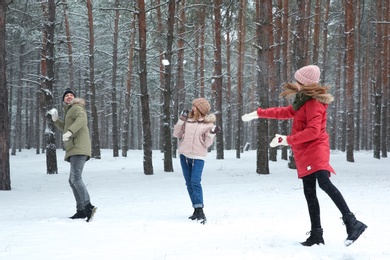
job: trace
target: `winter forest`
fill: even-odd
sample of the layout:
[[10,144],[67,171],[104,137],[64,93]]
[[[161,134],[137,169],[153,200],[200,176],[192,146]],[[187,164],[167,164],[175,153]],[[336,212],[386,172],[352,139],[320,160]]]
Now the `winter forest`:
[[[390,44],[390,0],[212,0],[139,0],[133,1],[113,0],[0,0],[0,186],[0,190],[11,190],[9,156],[16,156],[24,149],[35,149],[37,154],[46,153],[47,174],[57,174],[57,150],[62,148],[61,133],[55,128],[48,111],[55,106],[62,113],[62,93],[69,87],[79,96],[86,100],[92,144],[92,157],[101,159],[101,149],[111,149],[113,157],[127,157],[128,150],[142,150],[144,174],[153,174],[153,164],[164,164],[164,171],[173,172],[172,159],[176,157],[176,140],[172,136],[172,129],[181,110],[191,108],[191,100],[201,96],[209,100],[222,132],[218,133],[214,147],[216,159],[223,160],[225,150],[235,150],[237,159],[244,149],[257,150],[256,173],[269,174],[268,161],[286,160],[286,166],[294,167],[293,156],[286,147],[282,149],[281,158],[277,158],[277,148],[270,148],[269,143],[275,133],[288,134],[291,122],[262,119],[243,124],[241,116],[260,107],[285,106],[290,101],[279,98],[282,84],[293,80],[294,71],[305,65],[316,64],[321,68],[321,84],[328,86],[335,100],[328,108],[328,130],[332,150],[346,151],[346,161],[354,162],[354,151],[365,150],[371,151],[374,158],[388,157],[390,138],[389,84]],[[163,161],[152,162],[152,151],[163,153]]]

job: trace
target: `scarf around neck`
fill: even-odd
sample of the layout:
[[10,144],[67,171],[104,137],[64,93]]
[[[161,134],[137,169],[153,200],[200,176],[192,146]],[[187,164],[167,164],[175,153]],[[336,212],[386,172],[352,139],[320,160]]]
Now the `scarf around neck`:
[[303,105],[306,104],[304,103],[313,97],[309,96],[302,92],[297,92],[294,100],[292,104],[293,109],[296,111]]

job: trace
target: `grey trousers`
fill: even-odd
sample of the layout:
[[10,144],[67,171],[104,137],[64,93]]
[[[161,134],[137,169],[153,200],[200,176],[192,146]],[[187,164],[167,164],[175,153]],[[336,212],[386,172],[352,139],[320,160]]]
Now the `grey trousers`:
[[70,171],[69,182],[70,186],[72,189],[76,202],[76,206],[77,210],[84,210],[85,206],[90,202],[90,197],[85,185],[82,179],[82,170],[83,172],[84,165],[87,160],[87,156],[85,155],[74,155],[69,157],[71,166]]

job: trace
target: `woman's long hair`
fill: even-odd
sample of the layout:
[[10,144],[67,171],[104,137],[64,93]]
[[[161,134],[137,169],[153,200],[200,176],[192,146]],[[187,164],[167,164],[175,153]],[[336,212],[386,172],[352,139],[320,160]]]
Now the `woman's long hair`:
[[195,111],[195,113],[192,109],[190,112],[188,118],[194,119],[194,120],[198,121],[199,119],[204,117],[197,108]]
[[[298,83],[285,83],[283,86],[284,90],[280,95],[280,97],[284,97],[288,98],[293,96],[299,91],[303,92],[304,93],[308,96],[314,97],[319,95],[326,94],[329,88],[329,86],[322,86],[318,83],[316,83],[308,85],[303,85],[297,82]],[[298,88],[297,84],[299,84],[302,90],[298,90]]]

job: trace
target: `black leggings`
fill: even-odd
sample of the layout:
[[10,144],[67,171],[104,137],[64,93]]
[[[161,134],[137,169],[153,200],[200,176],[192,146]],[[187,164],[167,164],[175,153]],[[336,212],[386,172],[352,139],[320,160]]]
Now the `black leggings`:
[[316,193],[316,180],[318,180],[319,187],[326,192],[338,208],[343,216],[351,212],[350,211],[342,195],[339,191],[331,182],[329,176],[329,172],[324,170],[320,170],[302,178],[303,184],[304,193],[308,206],[309,213],[311,222],[311,226],[312,230],[316,228],[321,228],[320,213],[320,208]]

